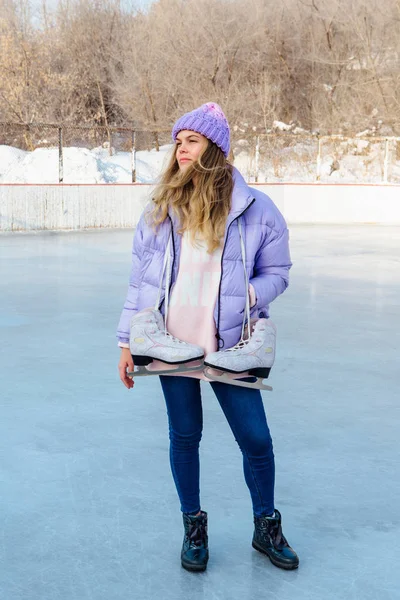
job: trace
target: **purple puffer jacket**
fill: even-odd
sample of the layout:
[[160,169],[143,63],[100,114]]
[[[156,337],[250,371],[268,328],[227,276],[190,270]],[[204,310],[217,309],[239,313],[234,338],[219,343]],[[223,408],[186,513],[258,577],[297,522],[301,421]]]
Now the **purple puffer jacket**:
[[[238,217],[242,218],[242,229],[246,253],[246,266],[250,282],[255,289],[257,301],[251,312],[252,317],[268,317],[269,304],[288,287],[288,275],[291,265],[288,241],[288,232],[284,218],[269,197],[263,193],[248,186],[239,172],[234,168],[234,188],[230,212],[227,219],[223,247],[220,286],[214,314],[219,349],[232,347],[240,340],[245,305],[246,293],[238,225]],[[140,219],[134,235],[132,255],[132,266],[128,292],[118,327],[117,336],[121,342],[129,342],[130,318],[138,311],[155,304],[159,288],[167,242],[172,228],[172,273],[171,286],[175,282],[178,274],[181,243],[181,236],[177,233],[179,226],[176,216],[172,213],[160,226],[156,235],[145,220],[146,209]],[[164,307],[165,281],[164,277],[161,299],[161,313]]]

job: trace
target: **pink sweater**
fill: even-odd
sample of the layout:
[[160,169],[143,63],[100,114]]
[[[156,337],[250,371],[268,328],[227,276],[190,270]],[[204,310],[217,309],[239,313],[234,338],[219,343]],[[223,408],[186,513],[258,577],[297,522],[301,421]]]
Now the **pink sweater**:
[[[216,330],[213,315],[218,292],[221,270],[221,263],[222,247],[209,254],[205,242],[199,241],[193,247],[188,233],[184,233],[182,240],[180,262],[177,280],[173,288],[168,316],[167,329],[170,334],[186,342],[198,345],[204,349],[205,355],[217,350]],[[200,370],[180,375],[196,377],[200,379],[207,380]],[[157,367],[161,369],[161,364]]]

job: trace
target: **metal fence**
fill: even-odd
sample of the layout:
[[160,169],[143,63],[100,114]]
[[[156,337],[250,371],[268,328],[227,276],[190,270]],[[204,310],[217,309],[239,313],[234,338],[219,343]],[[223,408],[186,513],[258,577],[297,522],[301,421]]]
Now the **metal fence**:
[[[280,133],[256,136],[254,143],[253,161],[254,165],[250,164],[249,178],[254,181],[280,182],[339,183],[400,183],[400,138],[393,137],[363,136],[346,137],[341,135],[313,136]],[[240,153],[236,160],[240,161]]]
[[[87,127],[40,124],[0,123],[0,183],[126,183],[137,182],[154,183],[161,170],[171,142],[171,130],[145,131],[122,127]],[[400,138],[392,137],[362,136],[347,137],[338,135],[324,136],[283,132],[260,134],[236,131],[231,133],[234,163],[250,182],[367,183],[400,183]]]

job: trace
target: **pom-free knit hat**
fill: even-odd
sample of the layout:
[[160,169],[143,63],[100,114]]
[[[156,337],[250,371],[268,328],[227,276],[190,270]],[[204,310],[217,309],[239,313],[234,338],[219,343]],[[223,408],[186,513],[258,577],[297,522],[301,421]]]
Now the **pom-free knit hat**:
[[228,157],[230,146],[230,129],[226,118],[221,108],[217,103],[209,102],[196,109],[185,114],[177,120],[172,129],[172,137],[175,142],[179,131],[186,130],[194,131],[200,133],[213,142],[220,148],[226,157]]

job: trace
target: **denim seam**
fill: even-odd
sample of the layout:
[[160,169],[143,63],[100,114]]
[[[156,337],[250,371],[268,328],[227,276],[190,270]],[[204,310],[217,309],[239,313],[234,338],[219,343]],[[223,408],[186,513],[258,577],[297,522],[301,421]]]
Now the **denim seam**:
[[[171,470],[175,484],[176,489],[178,494],[178,496],[181,502],[181,512],[188,514],[195,511],[184,511],[182,505],[182,500],[183,495],[181,486],[179,484],[179,479],[176,472],[175,464],[173,458],[173,441],[174,440],[170,439],[169,451]],[[197,514],[201,509],[201,505],[199,502],[199,507],[196,511]],[[173,436],[173,430],[172,433]]]
[[[263,500],[254,470],[251,461],[247,452],[243,446],[243,449],[241,444],[239,444],[239,446],[243,453],[246,457],[250,467],[250,469],[257,492],[258,493],[261,506],[265,506]],[[234,435],[237,440],[239,439],[233,426],[231,424],[231,428]]]
[[181,499],[181,489],[178,482],[178,478],[176,476],[176,472],[174,463],[172,459],[172,447],[170,442],[170,461],[171,469],[173,477],[176,487],[179,499],[180,497]]

